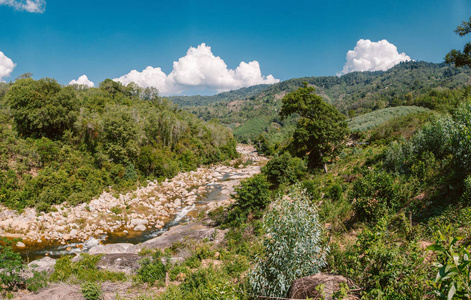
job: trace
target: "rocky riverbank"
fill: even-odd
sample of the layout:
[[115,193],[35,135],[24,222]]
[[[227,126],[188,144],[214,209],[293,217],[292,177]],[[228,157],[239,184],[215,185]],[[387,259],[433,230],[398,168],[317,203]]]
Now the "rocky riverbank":
[[222,186],[222,194],[226,195],[225,199],[208,203],[208,210],[231,201],[230,196],[234,187],[244,178],[250,177],[260,172],[260,166],[264,164],[265,158],[259,157],[251,146],[239,145],[236,149],[241,153],[242,157],[227,164],[199,168],[195,171],[180,173],[172,179],[160,183],[156,181],[148,182],[147,186],[139,188],[126,194],[115,195],[111,192],[105,191],[98,197],[89,202],[73,207],[64,204],[55,206],[52,213],[39,213],[33,208],[29,208],[21,213],[3,208],[0,212],[0,236],[23,238],[23,243],[17,243],[20,248],[33,243],[40,243],[59,242],[64,245],[72,241],[84,241],[97,236],[118,231],[124,234],[148,230],[152,228],[162,228],[182,207],[191,208],[204,195],[211,191],[217,183]]

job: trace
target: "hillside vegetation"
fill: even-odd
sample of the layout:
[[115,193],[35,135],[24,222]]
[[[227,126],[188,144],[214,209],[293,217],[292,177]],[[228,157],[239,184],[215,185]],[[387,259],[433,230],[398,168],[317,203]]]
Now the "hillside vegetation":
[[234,130],[234,135],[240,142],[255,141],[262,133],[274,144],[278,143],[293,132],[296,117],[282,121],[277,114],[281,108],[281,100],[286,93],[291,92],[302,86],[303,81],[315,88],[318,95],[322,96],[325,101],[333,105],[342,113],[350,117],[361,115],[379,109],[398,106],[419,106],[444,112],[454,109],[459,101],[470,92],[464,88],[469,82],[470,68],[464,68],[458,69],[446,64],[438,64],[412,61],[399,64],[387,71],[365,72],[354,72],[342,76],[308,77],[292,79],[264,87],[256,94],[248,93],[244,95],[244,90],[232,91],[239,97],[226,97],[224,93],[210,97],[204,97],[204,101],[200,102],[198,97],[181,97],[186,103],[185,109],[194,113],[204,120],[217,119]]
[[21,78],[10,84],[0,84],[0,202],[9,207],[19,209],[29,206],[35,206],[40,210],[49,210],[51,205],[66,202],[72,205],[88,201],[108,187],[115,189],[128,188],[137,184],[146,184],[146,179],[160,179],[172,177],[182,170],[194,170],[197,166],[236,157],[235,141],[230,130],[215,122],[204,122],[193,115],[179,109],[169,101],[160,97],[151,89],[143,90],[132,84],[125,86],[107,79],[97,88],[86,88],[82,86],[62,86],[52,79],[41,79]]

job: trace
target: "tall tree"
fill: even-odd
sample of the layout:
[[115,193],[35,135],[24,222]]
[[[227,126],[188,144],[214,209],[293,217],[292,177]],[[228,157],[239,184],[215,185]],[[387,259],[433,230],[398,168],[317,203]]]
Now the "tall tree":
[[[445,60],[448,63],[455,63],[455,67],[467,66],[471,67],[471,42],[468,42],[464,47],[463,51],[453,49],[446,55]],[[471,31],[471,16],[468,22],[463,21],[461,26],[458,26],[455,32],[462,37],[470,33]]]
[[17,131],[24,136],[56,138],[60,138],[65,131],[71,128],[77,117],[78,103],[75,92],[72,87],[63,87],[53,79],[46,78],[36,81],[31,78],[17,79],[6,94],[6,101],[11,107]]
[[326,103],[321,96],[315,94],[315,89],[304,82],[304,86],[293,92],[287,94],[282,100],[283,104],[280,113],[281,117],[284,118],[293,114],[298,114],[302,117],[298,120],[296,129],[293,135],[293,139],[291,144],[293,153],[298,156],[304,156],[307,154],[309,158],[309,166],[314,167],[321,165],[323,162],[326,171],[326,162],[339,154],[343,147],[343,142],[349,130],[345,121],[345,116],[338,111],[335,107]]

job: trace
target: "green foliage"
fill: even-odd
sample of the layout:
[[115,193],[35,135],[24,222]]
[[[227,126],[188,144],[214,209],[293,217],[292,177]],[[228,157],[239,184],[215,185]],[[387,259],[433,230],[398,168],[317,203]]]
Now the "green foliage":
[[321,96],[312,93],[316,90],[305,82],[304,87],[288,94],[282,99],[283,105],[279,115],[286,116],[298,113],[301,117],[298,121],[296,129],[293,136],[292,147],[292,152],[302,157],[308,154],[310,166],[314,166],[324,162],[326,157],[330,157],[331,159],[340,153],[343,147],[343,142],[349,131],[345,120],[345,116],[338,112],[335,107],[326,103]]
[[211,299],[209,300],[225,299],[229,300],[246,299],[243,295],[238,292],[238,289],[236,284],[231,283],[230,278],[223,270],[209,266],[211,267],[199,269],[195,272],[190,274],[180,286],[175,286],[167,288],[165,292],[156,299],[163,300],[202,300]]
[[396,106],[374,111],[363,115],[358,116],[348,121],[348,125],[352,132],[357,131],[364,132],[372,129],[391,120],[404,116],[412,114],[423,113],[429,112],[429,110],[425,108],[418,107],[412,106]]
[[268,139],[264,135],[260,134],[256,140],[254,140],[254,145],[256,149],[259,154],[263,154],[269,156],[273,154],[273,150],[269,143]]
[[122,281],[126,279],[126,277],[124,273],[111,272],[106,270],[100,270],[95,267],[102,255],[97,255],[95,256],[81,253],[82,259],[73,263],[71,256],[64,256],[58,259],[57,259],[54,271],[51,275],[50,280],[53,281],[61,281],[65,282],[69,281],[76,282],[92,282],[115,281]]
[[192,170],[201,165],[237,157],[236,144],[230,130],[215,122],[204,122],[189,113],[179,110],[167,100],[157,97],[156,91],[142,90],[134,84],[126,86],[108,79],[97,88],[63,87],[50,78],[36,81],[31,78],[22,78],[7,86],[5,98],[0,101],[0,202],[10,208],[19,209],[34,205],[38,210],[47,211],[54,204],[66,202],[73,205],[88,201],[108,187],[118,190],[125,190],[147,180],[162,179],[175,176],[180,171]]
[[299,187],[294,187],[286,197],[282,197],[273,203],[273,207],[267,214],[264,219],[263,225],[266,235],[264,242],[264,254],[258,259],[255,268],[248,274],[248,284],[253,294],[262,296],[277,297],[284,297],[294,279],[317,273],[325,264],[325,259],[329,249],[322,244],[322,227],[318,220],[317,212],[309,204],[309,199]]
[[86,300],[97,300],[102,299],[102,293],[100,285],[96,283],[90,282],[85,282],[82,286],[81,290],[82,294]]
[[[467,66],[471,66],[471,43],[467,43],[464,47],[463,51],[455,50],[450,51],[445,58],[446,63],[454,63],[456,67]],[[461,26],[458,26],[455,32],[462,37],[470,33],[471,31],[471,16],[468,22],[463,21]]]
[[415,191],[414,181],[407,183],[393,175],[386,172],[376,170],[373,172],[369,171],[362,177],[355,181],[352,191],[349,196],[353,201],[353,208],[359,220],[369,222],[375,223],[384,215],[390,212],[396,212],[405,205]]
[[439,230],[436,243],[428,247],[427,250],[433,251],[437,256],[438,262],[433,263],[435,267],[439,268],[435,279],[432,283],[433,290],[436,296],[440,299],[467,299],[471,298],[471,269],[470,252],[469,248],[463,246],[459,246],[458,242],[464,238],[460,237],[454,237],[446,238]]
[[301,158],[293,157],[287,152],[280,155],[275,155],[262,169],[262,173],[266,176],[268,181],[276,187],[277,187],[281,184],[292,184],[299,180],[306,172],[307,168],[305,163]]
[[24,268],[22,260],[20,254],[13,251],[7,240],[1,240],[4,244],[6,241],[6,245],[0,245],[0,269],[2,270],[0,273],[0,292],[5,288],[8,292],[18,287],[24,280],[20,274]]
[[139,262],[141,266],[137,272],[137,277],[139,281],[149,283],[152,285],[159,282],[164,279],[168,270],[168,259],[166,264],[162,263],[163,253],[157,249],[151,258],[145,258]]
[[[467,68],[457,69],[449,65],[410,61],[399,64],[387,71],[367,72],[354,72],[340,76],[308,77],[292,79],[275,84],[267,86],[253,94],[249,93],[245,94],[243,89],[234,92],[241,93],[236,99],[222,93],[215,96],[201,97],[177,97],[189,105],[185,109],[194,113],[204,120],[216,118],[222,123],[234,129],[234,135],[240,141],[246,140],[249,133],[251,142],[262,133],[272,146],[278,143],[285,144],[290,138],[295,128],[298,115],[282,121],[278,115],[282,104],[279,100],[286,94],[302,87],[304,81],[316,88],[318,94],[322,96],[325,101],[334,105],[341,112],[345,114],[352,110],[358,116],[388,107],[407,105],[414,105],[437,109],[443,111],[450,111],[461,101],[467,97],[463,91],[463,87],[467,84],[471,70]],[[250,127],[247,123],[255,125]]]
[[425,259],[426,254],[415,241],[401,241],[396,233],[388,229],[392,225],[383,217],[374,228],[366,228],[359,234],[356,243],[343,251],[337,246],[332,247],[329,265],[331,272],[337,272],[350,278],[363,289],[362,294],[362,299],[424,299],[429,290],[428,282],[431,278],[430,265]]
[[54,79],[43,79],[36,81],[30,78],[17,80],[10,88],[5,97],[6,101],[10,105],[15,122],[16,128],[21,135],[30,136],[45,136],[51,138],[56,138],[61,137],[66,130],[71,128],[76,119],[77,103],[76,95],[71,87],[62,88]]
[[258,174],[241,182],[240,185],[235,188],[235,193],[233,196],[237,202],[232,207],[225,221],[227,223],[233,226],[237,226],[245,222],[250,214],[255,218],[260,218],[262,215],[264,210],[271,200],[270,186],[265,175]]

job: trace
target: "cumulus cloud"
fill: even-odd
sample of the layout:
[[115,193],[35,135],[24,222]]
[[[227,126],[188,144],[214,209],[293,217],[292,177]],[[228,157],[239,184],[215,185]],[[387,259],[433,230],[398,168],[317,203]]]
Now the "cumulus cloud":
[[166,75],[160,68],[156,68],[149,66],[141,72],[135,70],[114,80],[126,84],[133,82],[142,87],[147,87],[152,86],[157,88],[161,94],[167,95],[174,94],[178,94],[194,88],[203,89],[220,92],[260,84],[270,84],[279,82],[279,79],[275,79],[272,75],[262,76],[259,63],[255,60],[248,63],[241,62],[235,70],[229,69],[223,59],[212,54],[211,47],[203,43],[196,47],[190,47],[186,55],[173,63],[173,69],[170,74]]
[[25,11],[33,13],[43,13],[45,10],[46,1],[44,0],[0,0],[0,5],[5,5],[10,6],[16,9],[21,11]]
[[94,83],[88,79],[89,78],[85,75],[81,75],[77,80],[73,80],[69,82],[69,85],[75,85],[73,84],[81,85],[85,85],[89,87],[94,87]]
[[16,64],[2,52],[0,50],[0,81],[2,81],[4,77],[8,77],[16,66]]
[[357,43],[353,50],[348,50],[346,57],[347,61],[343,68],[342,72],[337,75],[345,74],[356,71],[376,71],[380,70],[384,71],[401,62],[409,61],[412,59],[404,53],[398,53],[396,46],[386,40],[382,40],[377,42],[373,42],[367,39],[360,39]]

